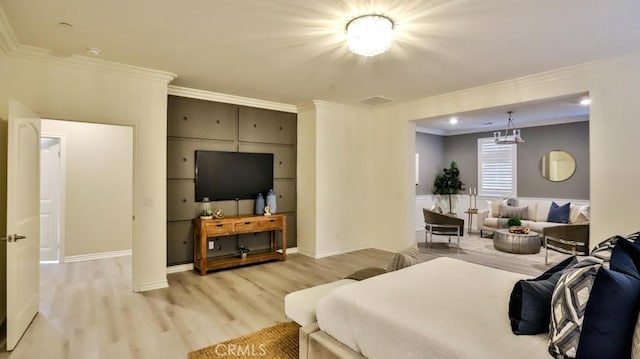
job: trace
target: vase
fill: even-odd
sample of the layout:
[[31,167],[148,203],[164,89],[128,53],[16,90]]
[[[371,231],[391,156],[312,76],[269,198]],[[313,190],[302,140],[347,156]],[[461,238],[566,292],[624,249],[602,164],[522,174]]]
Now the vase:
[[260,215],[264,214],[265,201],[263,195],[260,193],[259,193],[255,201],[255,214]]
[[270,213],[273,214],[277,213],[276,206],[276,195],[273,190],[274,189],[270,189],[266,197],[266,205],[268,205],[270,210]]

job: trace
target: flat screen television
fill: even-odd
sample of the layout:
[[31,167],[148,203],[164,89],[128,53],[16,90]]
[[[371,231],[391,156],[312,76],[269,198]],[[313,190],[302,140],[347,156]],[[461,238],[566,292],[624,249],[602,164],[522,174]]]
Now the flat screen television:
[[205,196],[214,201],[226,200],[255,199],[259,192],[266,196],[267,191],[273,188],[273,154],[212,151],[205,151],[197,150],[195,154],[195,202],[201,202]]

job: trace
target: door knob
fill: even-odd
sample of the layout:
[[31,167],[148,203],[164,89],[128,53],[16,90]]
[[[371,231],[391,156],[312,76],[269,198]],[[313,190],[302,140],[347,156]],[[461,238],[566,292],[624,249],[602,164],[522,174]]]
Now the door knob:
[[20,239],[24,239],[27,237],[25,236],[20,235],[14,234],[16,235],[13,235],[14,242],[20,240]]

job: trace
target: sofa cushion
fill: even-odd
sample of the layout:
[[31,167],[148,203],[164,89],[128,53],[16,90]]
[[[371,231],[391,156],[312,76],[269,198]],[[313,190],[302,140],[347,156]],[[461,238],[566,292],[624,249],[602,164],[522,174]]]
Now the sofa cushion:
[[569,223],[570,207],[570,202],[563,205],[559,205],[553,201],[550,207],[547,221],[550,222],[561,223],[565,224]]
[[614,358],[630,358],[634,331],[638,315],[638,303],[640,299],[640,246],[633,244],[625,239],[619,239],[616,244],[611,257],[610,270],[604,268],[599,271],[596,277],[585,312],[583,327],[581,332],[577,355],[581,358],[592,358],[598,356],[594,353],[606,353],[607,357]]
[[570,204],[570,210],[569,223],[576,224],[586,223],[590,221],[590,205],[578,205]]
[[574,265],[578,262],[576,256],[567,259],[550,269],[535,279],[521,280],[516,283],[511,293],[509,305],[509,317],[513,333],[517,335],[528,335],[548,332],[550,319],[551,301],[554,288],[562,273],[565,269]]
[[506,200],[501,200],[495,199],[497,200],[487,200],[489,211],[490,209],[490,216],[494,218],[499,218],[500,216],[500,206],[503,205],[508,205],[508,201],[505,199]]
[[528,207],[515,207],[503,205],[501,205],[500,208],[500,217],[502,218],[506,218],[517,217],[520,219],[529,219],[528,214],[529,216],[529,212]]
[[604,261],[594,257],[587,257],[572,267],[564,271],[553,292],[551,307],[551,314],[549,340],[549,352],[554,356],[564,356],[575,359],[577,353],[580,335],[582,327],[584,314],[595,278]]
[[549,210],[551,206],[551,203],[547,202],[538,202],[537,206],[536,207],[536,213],[534,219],[538,222],[546,222],[548,218]]

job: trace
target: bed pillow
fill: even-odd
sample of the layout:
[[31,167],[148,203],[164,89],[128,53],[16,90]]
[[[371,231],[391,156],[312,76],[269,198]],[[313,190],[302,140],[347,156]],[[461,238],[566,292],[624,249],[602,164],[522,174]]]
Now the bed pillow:
[[409,248],[394,254],[389,264],[386,269],[387,272],[390,272],[417,264],[421,262],[419,255],[418,249],[415,247],[409,247]]
[[574,256],[563,261],[536,278],[527,280],[519,280],[515,285],[511,293],[509,305],[509,317],[513,333],[517,335],[528,335],[548,332],[549,328],[552,295],[556,284],[560,278],[565,269],[573,266],[578,262],[577,258]]
[[548,215],[547,222],[557,223],[561,223],[565,224],[569,223],[570,209],[570,202],[567,203],[561,206],[556,203],[557,202],[552,202]]
[[572,267],[565,270],[562,274],[553,292],[551,304],[551,317],[549,331],[549,351],[554,357],[563,356],[575,359],[577,353],[580,335],[585,311],[596,275],[605,262],[598,258],[589,256]]
[[601,269],[597,274],[586,309],[577,354],[581,358],[592,358],[597,353],[607,353],[607,357],[616,358],[630,358],[635,328],[638,316],[638,304],[640,300],[640,247],[637,242],[633,244],[625,239],[617,240],[611,259],[610,269]]

